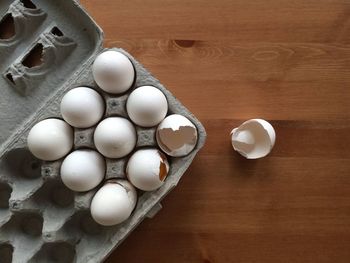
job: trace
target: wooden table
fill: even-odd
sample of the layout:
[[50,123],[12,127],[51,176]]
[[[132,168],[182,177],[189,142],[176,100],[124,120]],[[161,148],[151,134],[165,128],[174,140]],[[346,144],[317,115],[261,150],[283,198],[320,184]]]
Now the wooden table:
[[[144,221],[106,262],[214,263],[219,262],[317,262],[350,263],[350,42],[350,2],[346,0],[259,0],[146,0],[80,0],[104,30],[106,47],[123,47],[143,64],[203,122],[208,134],[207,142],[178,186],[163,202],[164,207],[154,219]],[[277,141],[273,152],[266,158],[255,161],[245,160],[232,150],[229,136],[230,130],[244,120],[256,117],[264,118],[272,122],[277,131]]]

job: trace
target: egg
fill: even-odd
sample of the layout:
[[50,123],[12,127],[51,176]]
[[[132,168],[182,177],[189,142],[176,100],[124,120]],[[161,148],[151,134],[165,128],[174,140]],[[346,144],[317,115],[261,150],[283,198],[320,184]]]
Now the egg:
[[160,123],[165,117],[167,113],[168,109],[168,105],[167,100],[163,92],[156,88],[152,86],[141,86],[133,91],[129,96],[127,102],[127,112],[131,120],[136,124],[140,126],[147,127],[151,127],[156,125]]
[[106,157],[111,158],[120,158],[125,156],[129,154],[134,148],[136,144],[137,138],[136,131],[132,123],[128,120],[124,118],[120,117],[109,117],[100,122],[96,128],[94,134],[94,142],[97,149],[100,153]]
[[86,128],[90,127],[94,125],[101,119],[103,115],[105,110],[105,106],[104,101],[100,94],[94,90],[90,88],[84,87],[79,87],[71,90],[67,92],[61,100],[60,109],[62,115],[64,120],[72,126],[79,128]]
[[169,164],[165,155],[161,153],[158,149],[140,149],[133,154],[128,161],[126,170],[126,174],[129,180],[135,187],[144,191],[152,191],[157,189],[162,186],[166,178],[169,171]]
[[136,205],[137,201],[137,194],[136,190],[128,181],[124,180],[113,180],[108,182],[97,191],[92,200],[90,208],[90,211],[93,219],[98,223],[105,226],[109,226],[119,224],[129,218]]
[[232,145],[235,151],[236,151],[248,159],[256,159],[264,157],[269,154],[273,147],[275,143],[276,134],[274,129],[272,125],[268,122],[262,119],[252,119],[245,122],[238,127],[232,130],[231,135],[231,139]]
[[110,50],[104,52],[97,56],[93,64],[92,69],[93,76],[95,81],[100,88],[105,91],[109,93],[116,94],[122,93],[128,90],[132,85],[134,81],[135,75],[135,71],[133,66],[129,58],[120,52]]
[[94,188],[101,183],[104,178],[105,174],[106,168],[105,160],[102,155],[97,152],[93,150],[85,149],[80,149],[82,150],[77,150],[69,154],[63,161],[61,166],[60,175],[63,183],[71,190],[80,192],[83,191],[88,191]]
[[184,156],[188,154],[195,148],[197,141],[198,136],[196,127],[190,120],[183,116],[178,114],[174,114],[167,117],[161,122],[157,128],[156,135],[156,139],[159,146],[165,153],[171,156],[175,157],[179,157]]
[[39,122],[33,126],[28,135],[27,140],[27,144],[29,149],[34,156],[40,159],[47,161],[52,161],[57,160],[65,156],[72,149],[73,143],[73,131],[72,127],[62,120],[58,119],[51,118]]

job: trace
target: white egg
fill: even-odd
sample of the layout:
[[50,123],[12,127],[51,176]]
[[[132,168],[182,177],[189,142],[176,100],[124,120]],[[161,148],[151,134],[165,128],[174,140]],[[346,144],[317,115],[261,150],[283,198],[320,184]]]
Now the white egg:
[[117,180],[108,182],[98,190],[92,200],[90,208],[91,214],[93,219],[98,223],[102,225],[109,226],[119,224],[129,218],[136,205],[137,199],[137,194],[136,190],[130,183],[125,180]]
[[159,125],[156,132],[156,136],[157,142],[160,148],[166,153],[171,156],[176,157],[184,156],[188,154],[195,148],[197,141],[197,130],[194,124],[190,120],[183,116],[178,114],[174,114],[165,118]]
[[90,88],[84,87],[79,87],[71,90],[66,93],[62,99],[60,107],[61,113],[65,121],[71,125],[78,128],[85,128],[90,127],[94,125],[101,119],[103,115],[105,110],[105,106],[104,101],[99,93],[94,90]]
[[124,118],[120,117],[111,117],[105,119],[99,123],[95,130],[94,135],[94,142],[97,149],[100,153],[106,157],[111,158],[120,158],[125,156],[129,154],[135,147],[137,138],[136,131],[132,123],[128,120]]
[[129,180],[133,185],[139,189],[146,191],[152,191],[157,189],[162,186],[167,176],[169,169],[169,164],[166,157],[159,150],[155,149],[140,149],[133,154],[129,160],[127,165],[126,172],[127,176]]
[[151,127],[156,125],[160,123],[165,117],[167,113],[168,109],[168,105],[167,100],[163,92],[158,89],[152,86],[141,86],[133,91],[129,96],[127,102],[127,111],[130,118],[135,124],[145,127]]
[[69,188],[74,191],[88,191],[94,188],[104,179],[106,168],[105,160],[102,155],[97,152],[93,150],[85,149],[80,149],[82,150],[77,150],[71,153],[64,159],[62,163],[60,172],[61,178],[64,184]]
[[72,149],[73,143],[73,131],[72,127],[65,122],[61,120],[52,118],[41,121],[33,126],[28,135],[27,140],[28,147],[32,154],[38,158],[44,160],[48,161],[52,161],[57,160],[65,156]]
[[93,76],[95,81],[101,89],[109,93],[116,94],[122,93],[128,90],[132,85],[134,81],[135,75],[134,67],[128,57],[120,52],[111,50],[101,53],[95,60],[92,69]]

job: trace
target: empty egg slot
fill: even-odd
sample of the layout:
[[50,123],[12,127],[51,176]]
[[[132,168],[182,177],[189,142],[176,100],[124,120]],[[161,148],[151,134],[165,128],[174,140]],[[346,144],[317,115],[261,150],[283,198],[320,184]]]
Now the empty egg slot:
[[71,205],[74,201],[74,195],[72,191],[71,191],[66,187],[62,185],[58,187],[53,189],[52,196],[51,195],[53,203],[61,207],[67,207]]
[[65,223],[64,228],[66,232],[71,233],[78,231],[84,231],[82,232],[88,235],[97,236],[103,233],[105,228],[94,221],[89,210],[85,210],[83,211],[79,211],[77,212]]
[[14,37],[16,33],[14,19],[11,13],[7,13],[0,22],[0,40],[6,40],[10,39]]
[[101,234],[103,231],[103,227],[94,221],[94,220],[91,216],[90,212],[89,211],[85,211],[83,215],[80,218],[80,225],[82,229],[87,235],[91,235],[95,236]]
[[25,8],[32,9],[37,9],[36,5],[30,0],[20,0],[20,1]]
[[0,185],[0,209],[5,209],[9,208],[9,200],[11,195],[12,189],[7,183],[3,182],[1,182]]
[[2,263],[10,263],[12,262],[12,258],[13,250],[14,250],[12,245],[8,243],[3,243],[1,244],[0,245],[0,258]]
[[23,232],[24,233],[27,235],[35,237],[41,236],[43,224],[43,219],[39,214],[31,213],[33,214],[28,214],[22,217],[20,225]]
[[58,208],[65,207],[73,206],[74,202],[74,193],[66,187],[63,184],[60,180],[50,180],[46,181],[42,188],[37,191],[34,195],[34,199],[35,203],[40,204],[42,204],[50,208],[50,204],[53,204],[56,209]]
[[24,148],[16,148],[7,153],[0,163],[0,167],[5,175],[6,175],[10,178],[20,178],[20,180],[29,180],[41,177],[41,169],[42,161],[33,156],[28,149]]
[[22,61],[22,63],[25,67],[30,68],[36,67],[42,65],[43,63],[43,46],[41,43],[37,43],[32,49],[24,58]]
[[68,243],[62,242],[53,242],[51,243],[45,243],[37,253],[29,262],[60,262],[69,263],[74,262],[76,254],[74,246]]
[[3,227],[4,231],[7,232],[12,233],[14,232],[21,233],[28,236],[32,237],[36,237],[41,236],[43,223],[43,219],[40,214],[32,212],[18,212],[14,213],[10,221],[6,223]]

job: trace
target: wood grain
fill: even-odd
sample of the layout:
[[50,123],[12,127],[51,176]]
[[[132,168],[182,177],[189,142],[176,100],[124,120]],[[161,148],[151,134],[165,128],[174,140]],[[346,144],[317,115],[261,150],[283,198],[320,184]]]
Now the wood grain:
[[[216,1],[200,0],[128,0],[80,0],[105,32],[105,46],[123,47],[142,63],[204,123],[208,134],[207,144],[195,160],[178,186],[163,202],[164,209],[153,219],[144,221],[116,251],[111,254],[107,262],[201,262],[205,263],[224,262],[350,262],[350,88],[350,2],[343,0],[265,0],[220,0]],[[245,160],[232,150],[229,140],[229,131],[243,120],[259,116],[271,121],[277,132],[277,141],[274,150],[267,158],[254,161]]]

